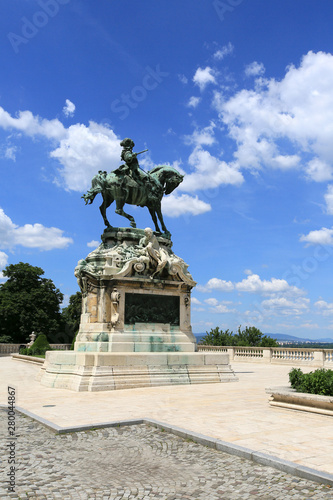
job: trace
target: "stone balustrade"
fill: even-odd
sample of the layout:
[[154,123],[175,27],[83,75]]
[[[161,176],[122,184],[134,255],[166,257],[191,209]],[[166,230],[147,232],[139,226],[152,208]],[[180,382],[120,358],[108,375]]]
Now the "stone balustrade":
[[[20,346],[24,344],[18,344],[0,343],[0,356],[7,356],[14,353],[18,353],[19,351]],[[51,348],[55,350],[70,350],[71,344],[50,344]]]
[[333,349],[294,348],[280,347],[250,347],[228,346],[218,346],[198,345],[198,352],[204,351],[228,353],[230,362],[234,361],[249,362],[255,362],[277,364],[303,365],[318,367],[333,368]]

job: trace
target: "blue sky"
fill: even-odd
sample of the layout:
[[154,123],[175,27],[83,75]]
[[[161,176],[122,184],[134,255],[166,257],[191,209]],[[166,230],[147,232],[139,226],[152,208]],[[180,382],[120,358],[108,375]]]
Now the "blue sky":
[[[42,267],[67,298],[78,290],[73,272],[77,261],[92,251],[104,229],[97,198],[92,206],[85,206],[81,196],[89,187],[92,176],[100,169],[109,171],[120,166],[120,139],[130,137],[136,142],[136,150],[150,149],[141,159],[141,166],[147,169],[159,164],[170,164],[186,174],[182,185],[164,201],[165,222],[172,235],[174,252],[185,260],[198,284],[192,295],[192,324],[194,332],[203,332],[217,326],[234,330],[240,325],[255,325],[264,332],[283,333],[310,338],[333,337],[333,289],[331,275],[333,256],[333,41],[332,29],[333,5],[328,1],[284,0],[166,1],[18,0],[3,4],[1,20],[0,143],[0,268],[22,261]],[[139,227],[152,226],[147,209],[128,207]],[[109,207],[108,215],[112,226],[128,224]]]

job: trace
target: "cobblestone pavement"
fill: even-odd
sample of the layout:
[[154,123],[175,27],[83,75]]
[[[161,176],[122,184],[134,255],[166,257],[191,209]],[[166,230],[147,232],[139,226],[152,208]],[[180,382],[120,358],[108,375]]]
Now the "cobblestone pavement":
[[6,411],[0,410],[0,432],[3,452],[0,467],[1,478],[0,499],[7,499],[87,499],[115,500],[128,499],[158,499],[162,500],[191,499],[195,500],[244,499],[258,498],[262,500],[309,499],[333,499],[333,490],[327,486],[294,477],[269,467],[265,467],[237,457],[205,447],[146,425],[109,428],[59,435],[31,419],[16,412],[16,432],[18,437],[16,447],[16,493],[8,493],[6,479],[9,470],[7,445],[8,439]]

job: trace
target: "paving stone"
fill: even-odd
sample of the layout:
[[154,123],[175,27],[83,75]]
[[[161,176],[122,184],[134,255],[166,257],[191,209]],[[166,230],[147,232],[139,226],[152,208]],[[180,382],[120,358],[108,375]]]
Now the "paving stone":
[[[215,450],[146,425],[109,428],[71,434],[56,435],[50,430],[29,418],[17,413],[17,425],[20,435],[17,448],[17,460],[20,472],[17,476],[16,496],[8,494],[4,482],[0,487],[0,498],[35,498],[39,500],[100,500],[147,500],[151,499],[172,500],[193,500],[250,499],[257,498],[262,500],[303,499],[327,500],[333,498],[333,490],[324,485],[301,479],[220,451]],[[7,430],[4,410],[0,410],[0,439],[4,442]],[[4,478],[7,471],[7,465],[4,459],[0,470]]]

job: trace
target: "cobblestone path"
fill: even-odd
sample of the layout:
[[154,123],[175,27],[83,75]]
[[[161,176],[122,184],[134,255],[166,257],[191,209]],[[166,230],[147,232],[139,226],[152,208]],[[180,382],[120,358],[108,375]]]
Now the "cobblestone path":
[[326,486],[294,477],[271,468],[258,465],[246,460],[211,449],[145,425],[110,428],[61,435],[57,435],[34,420],[16,413],[16,432],[18,436],[16,448],[16,493],[8,493],[6,479],[9,469],[6,445],[8,439],[6,411],[0,410],[0,431],[2,447],[0,470],[1,478],[0,499],[81,499],[121,500],[126,499],[196,500],[243,499],[277,500],[294,499],[333,499],[333,490]]

